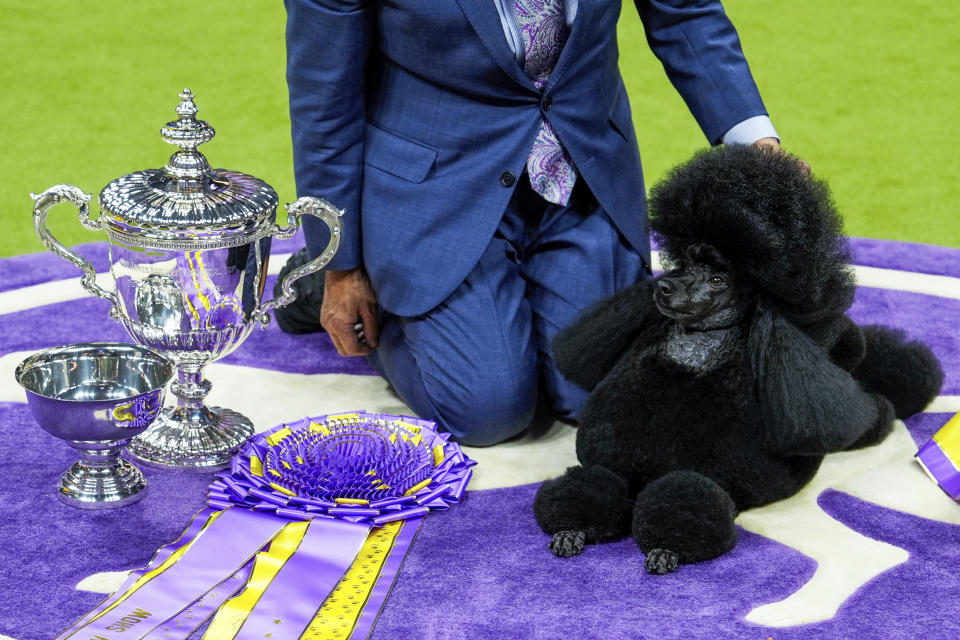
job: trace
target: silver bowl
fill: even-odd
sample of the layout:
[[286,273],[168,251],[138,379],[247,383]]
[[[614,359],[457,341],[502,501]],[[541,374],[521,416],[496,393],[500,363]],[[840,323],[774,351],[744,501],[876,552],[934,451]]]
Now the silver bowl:
[[58,496],[68,505],[88,509],[108,509],[130,504],[142,498],[146,483],[142,471],[119,456],[124,445],[151,425],[163,407],[164,390],[174,373],[174,365],[162,356],[146,348],[124,343],[82,343],[49,349],[32,355],[19,364],[15,372],[16,381],[26,390],[27,401],[35,419],[46,432],[65,441],[80,452],[81,458],[62,475],[58,487]]

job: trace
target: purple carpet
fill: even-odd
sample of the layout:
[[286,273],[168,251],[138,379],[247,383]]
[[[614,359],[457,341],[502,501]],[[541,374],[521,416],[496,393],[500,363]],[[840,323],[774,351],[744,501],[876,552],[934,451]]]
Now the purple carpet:
[[[910,560],[872,579],[848,599],[832,620],[776,630],[745,622],[744,617],[753,607],[789,596],[813,576],[817,563],[791,548],[741,529],[738,546],[728,555],[659,578],[642,571],[642,557],[631,540],[598,545],[575,559],[559,560],[546,551],[548,537],[537,528],[530,511],[536,484],[472,493],[455,509],[427,517],[371,637],[378,640],[400,638],[739,638],[748,639],[957,638],[960,628],[960,527],[887,509],[835,490],[822,493],[818,503],[828,514],[862,535],[906,549]],[[127,570],[145,565],[158,547],[175,539],[202,503],[211,474],[146,470],[150,493],[135,506],[99,513],[83,512],[60,504],[52,492],[58,477],[76,457],[68,447],[38,429],[24,403],[0,403],[0,453],[10,480],[0,486],[2,561],[0,576],[0,632],[19,640],[51,639],[105,597],[74,588],[83,579],[98,572]],[[880,289],[860,289],[851,315],[858,321],[895,325],[930,344],[948,372],[943,395],[960,395],[960,338],[956,330],[960,300]],[[106,303],[92,298],[0,315],[0,355],[84,340],[126,340],[123,330],[106,316]],[[363,361],[339,358],[325,335],[287,337],[273,324],[264,332],[257,331],[227,362],[297,373],[372,373]],[[960,278],[960,250],[858,239],[854,243],[858,264]],[[49,254],[0,259],[0,292],[76,275],[72,267]],[[927,413],[907,423],[915,442],[921,443],[948,420],[949,414]],[[105,267],[104,244],[83,246],[99,268]],[[275,244],[276,253],[291,250],[290,242]]]

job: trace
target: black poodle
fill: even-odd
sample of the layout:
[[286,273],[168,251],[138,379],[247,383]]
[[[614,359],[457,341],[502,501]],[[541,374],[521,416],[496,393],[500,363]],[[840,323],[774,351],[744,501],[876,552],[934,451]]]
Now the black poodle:
[[807,175],[791,156],[740,146],[708,149],[674,170],[651,193],[651,223],[668,271],[653,281],[640,282],[597,304],[554,341],[557,364],[569,379],[591,392],[581,417],[575,448],[581,465],[540,486],[533,509],[540,527],[553,536],[550,547],[557,556],[575,556],[587,544],[632,535],[646,556],[646,571],[659,574],[675,571],[678,565],[714,558],[736,545],[735,517],[738,511],[792,496],[812,478],[826,453],[875,444],[891,431],[893,420],[918,412],[939,392],[943,372],[927,346],[907,340],[901,332],[878,326],[857,327],[845,314],[855,295],[849,251],[826,184]]

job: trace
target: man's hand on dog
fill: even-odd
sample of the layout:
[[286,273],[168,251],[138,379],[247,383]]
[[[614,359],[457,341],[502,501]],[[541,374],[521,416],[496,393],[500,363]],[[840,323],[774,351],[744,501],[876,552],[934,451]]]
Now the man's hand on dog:
[[[773,137],[768,137],[757,140],[753,144],[754,147],[763,148],[767,148],[778,152],[785,153],[782,148],[778,139]],[[802,169],[805,175],[810,175],[810,164],[804,160],[797,158],[798,163]]]

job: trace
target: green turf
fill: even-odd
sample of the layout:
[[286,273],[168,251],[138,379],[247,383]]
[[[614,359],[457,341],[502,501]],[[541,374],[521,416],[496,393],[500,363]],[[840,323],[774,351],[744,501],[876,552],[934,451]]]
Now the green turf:
[[[131,171],[162,166],[172,149],[159,140],[159,126],[173,118],[179,90],[188,86],[198,95],[199,115],[217,128],[218,138],[202,148],[214,166],[246,171],[271,183],[285,202],[294,198],[284,70],[282,3],[274,1],[102,0],[98,2],[0,0],[0,101],[3,123],[0,256],[43,250],[31,226],[29,193],[66,181],[95,194],[110,180]],[[740,31],[757,80],[786,147],[809,160],[817,174],[829,179],[851,235],[907,240],[960,247],[956,209],[960,188],[957,153],[960,79],[960,3],[916,0],[908,2],[727,0],[726,7]],[[626,4],[621,22],[622,67],[627,83],[649,184],[706,142],[647,47],[631,2]],[[51,229],[67,244],[104,238],[81,228],[69,205],[51,211]]]

